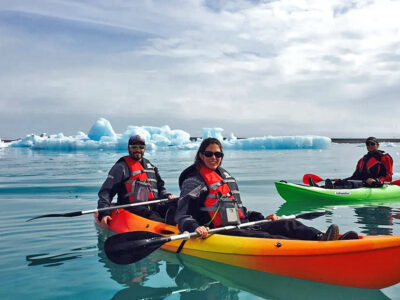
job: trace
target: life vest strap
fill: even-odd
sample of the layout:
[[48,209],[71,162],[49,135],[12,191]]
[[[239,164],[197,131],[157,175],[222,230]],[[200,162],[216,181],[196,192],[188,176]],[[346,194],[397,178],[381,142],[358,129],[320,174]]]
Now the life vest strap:
[[216,190],[218,187],[224,184],[224,183],[223,179],[222,181],[217,182],[210,185],[207,187],[210,189]]
[[208,186],[209,189],[213,189],[214,190],[218,188],[220,186],[224,184],[230,183],[234,183],[237,182],[233,179],[224,179],[220,181],[212,184]]
[[216,203],[209,207],[201,207],[200,210],[203,211],[211,212],[216,211],[219,205],[218,206],[218,202],[216,202]]
[[136,171],[132,171],[131,174],[132,177],[138,175],[142,173],[145,173],[145,170],[140,170]]

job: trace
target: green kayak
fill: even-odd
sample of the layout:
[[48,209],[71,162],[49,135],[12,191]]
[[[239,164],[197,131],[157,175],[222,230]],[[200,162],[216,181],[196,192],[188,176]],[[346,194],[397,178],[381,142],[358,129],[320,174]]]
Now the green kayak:
[[282,198],[289,202],[301,201],[314,202],[327,202],[337,204],[349,204],[358,203],[361,201],[364,203],[383,203],[400,201],[400,187],[396,185],[390,185],[386,184],[381,187],[372,188],[364,187],[352,189],[326,189],[322,187],[318,187],[284,182],[283,180],[279,182],[275,182],[276,189]]

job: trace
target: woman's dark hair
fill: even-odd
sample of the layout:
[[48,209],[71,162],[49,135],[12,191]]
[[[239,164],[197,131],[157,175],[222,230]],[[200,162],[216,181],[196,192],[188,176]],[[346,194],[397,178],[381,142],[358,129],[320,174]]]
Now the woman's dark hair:
[[201,169],[200,168],[203,164],[203,162],[200,157],[200,153],[203,153],[209,145],[214,144],[218,145],[220,149],[221,152],[223,152],[222,144],[221,143],[218,139],[214,138],[207,138],[205,139],[204,139],[200,145],[200,146],[195,157],[195,161],[194,163],[197,169]]

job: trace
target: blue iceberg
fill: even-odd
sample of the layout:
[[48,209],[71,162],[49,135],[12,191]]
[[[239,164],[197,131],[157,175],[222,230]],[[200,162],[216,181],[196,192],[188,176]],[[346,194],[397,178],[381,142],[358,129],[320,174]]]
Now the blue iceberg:
[[[10,147],[27,147],[32,149],[64,151],[99,150],[125,150],[127,147],[127,143],[131,135],[138,134],[145,138],[147,147],[150,150],[175,148],[186,150],[197,149],[202,140],[208,137],[213,137],[218,139],[222,142],[224,149],[239,150],[261,150],[284,149],[324,149],[329,147],[331,143],[330,137],[316,136],[273,136],[242,138],[237,138],[232,134],[227,138],[223,138],[223,128],[202,128],[202,138],[193,139],[188,132],[178,129],[172,129],[167,125],[159,127],[147,126],[128,126],[124,133],[116,133],[109,121],[103,118],[99,118],[92,126],[87,134],[81,131],[74,136],[66,136],[62,133],[50,135],[46,134],[37,135],[31,134],[20,140],[9,143]],[[0,141],[0,145],[9,145]]]

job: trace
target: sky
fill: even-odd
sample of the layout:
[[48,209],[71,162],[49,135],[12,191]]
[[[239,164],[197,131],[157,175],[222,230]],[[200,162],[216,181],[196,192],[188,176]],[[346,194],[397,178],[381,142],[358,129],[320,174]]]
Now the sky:
[[193,136],[200,136],[203,127],[222,127],[226,136],[233,132],[237,137],[297,135],[318,135],[332,137],[400,137],[400,24],[398,20],[400,1],[380,0],[284,0],[280,1],[220,0],[167,1],[75,0],[5,0],[0,3],[0,139],[9,139],[23,137],[28,134],[53,133],[75,134],[79,131],[87,132],[100,116],[110,121],[115,131],[122,133],[129,125],[164,126],[185,130]]

